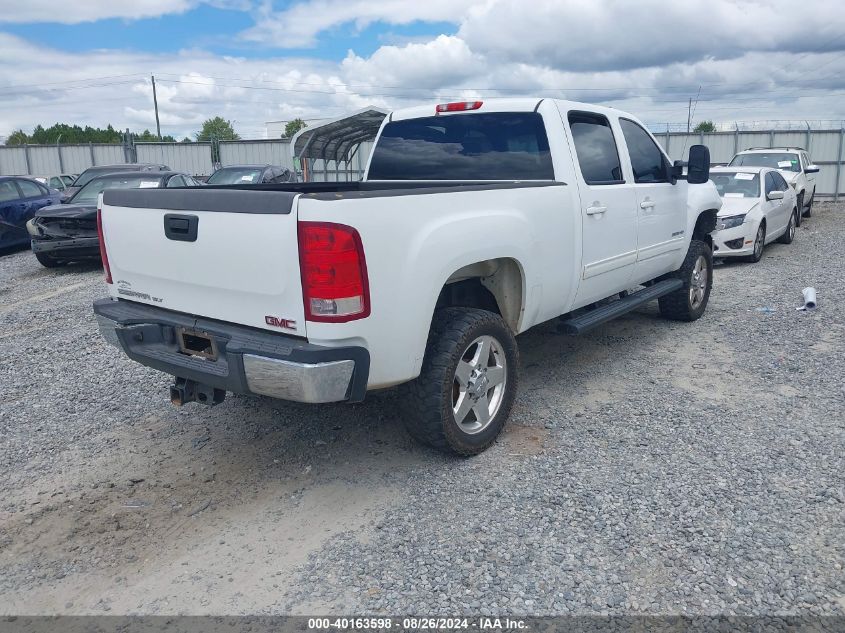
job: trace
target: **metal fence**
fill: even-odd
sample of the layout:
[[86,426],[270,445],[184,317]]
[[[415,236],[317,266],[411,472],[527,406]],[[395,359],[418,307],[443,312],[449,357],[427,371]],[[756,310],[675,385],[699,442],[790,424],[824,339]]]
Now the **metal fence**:
[[838,200],[839,195],[845,193],[845,175],[843,151],[843,141],[845,141],[845,129],[812,130],[808,129],[801,131],[791,130],[749,131],[737,130],[726,132],[700,133],[673,132],[655,133],[655,136],[673,160],[686,160],[689,147],[694,144],[705,144],[710,149],[711,163],[715,165],[727,164],[737,152],[750,147],[801,147],[807,150],[813,162],[821,168],[816,180],[816,191],[818,196],[831,196]]
[[[237,164],[272,164],[295,170],[288,139],[271,140],[221,141],[214,143],[139,143],[132,145],[116,145],[97,144],[41,146],[0,146],[0,175],[43,175],[63,173],[78,173],[93,165],[139,162],[161,163],[196,176],[207,176],[213,172],[215,148],[222,166]],[[808,129],[803,131],[787,130],[739,130],[708,133],[660,132],[654,134],[673,160],[686,160],[689,146],[702,143],[709,147],[713,164],[726,164],[737,151],[750,147],[794,146],[806,148],[813,162],[821,167],[817,180],[817,193],[821,196],[831,196],[836,199],[845,192],[844,148],[845,129],[816,130]],[[316,160],[310,168],[310,180],[321,181],[358,180],[362,175],[373,143],[366,142],[361,144],[348,163]]]
[[[295,170],[288,139],[271,140],[221,141],[216,142],[108,144],[0,146],[0,175],[48,175],[64,173],[79,173],[90,166],[137,162],[165,164],[175,170],[198,176],[207,176],[214,172],[215,165],[213,159],[216,153],[222,166],[241,164],[273,164]],[[356,180],[362,177],[372,143],[366,142],[361,144],[348,163],[317,160],[312,167],[311,179],[317,181],[333,181]]]
[[[286,138],[278,140],[255,140],[219,141],[219,156],[221,165],[250,164],[269,164],[281,166],[291,170],[300,171],[300,166],[294,164],[289,142]],[[333,181],[356,180],[362,178],[368,157],[372,147],[372,141],[359,144],[357,151],[353,149],[351,159],[347,162],[315,160],[311,166],[310,181]]]

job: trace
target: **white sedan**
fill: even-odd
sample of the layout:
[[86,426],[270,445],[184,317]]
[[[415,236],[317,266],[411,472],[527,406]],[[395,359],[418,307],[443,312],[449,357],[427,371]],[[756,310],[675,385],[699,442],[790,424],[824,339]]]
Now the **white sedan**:
[[785,244],[792,243],[798,221],[797,196],[777,169],[754,167],[718,167],[710,170],[710,176],[718,190],[723,202],[717,217],[717,230],[713,232],[714,258],[742,257],[747,261],[756,262],[761,259],[765,245],[775,240]]

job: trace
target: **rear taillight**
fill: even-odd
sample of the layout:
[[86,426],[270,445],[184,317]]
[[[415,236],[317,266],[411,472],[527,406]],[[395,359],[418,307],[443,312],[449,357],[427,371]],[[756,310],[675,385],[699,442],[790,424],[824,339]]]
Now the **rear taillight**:
[[113,284],[104,237],[102,222],[102,210],[99,206],[97,209],[97,231],[101,258],[105,276],[106,283]]
[[463,111],[474,110],[478,109],[483,105],[483,101],[469,101],[465,102],[454,102],[436,105],[436,113]]
[[366,317],[370,314],[370,301],[366,265],[362,243],[359,234],[354,228],[341,224],[317,222],[298,222],[298,233],[301,276],[306,320],[325,322],[345,322]]

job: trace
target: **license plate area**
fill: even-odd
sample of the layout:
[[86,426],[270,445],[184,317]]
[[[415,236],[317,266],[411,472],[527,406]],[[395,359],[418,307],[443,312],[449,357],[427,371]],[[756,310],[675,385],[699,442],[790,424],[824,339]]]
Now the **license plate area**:
[[218,349],[215,340],[205,332],[180,327],[176,330],[178,343],[181,352],[188,355],[195,356],[215,361],[218,357]]

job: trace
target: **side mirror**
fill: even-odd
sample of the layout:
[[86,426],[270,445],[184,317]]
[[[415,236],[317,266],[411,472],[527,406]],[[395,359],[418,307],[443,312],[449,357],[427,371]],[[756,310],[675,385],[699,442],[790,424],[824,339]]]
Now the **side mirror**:
[[709,180],[710,158],[710,153],[708,147],[703,145],[694,145],[690,147],[688,165],[688,170],[687,181],[691,184],[701,184],[705,183]]
[[767,194],[767,199],[770,200],[782,200],[784,197],[784,191],[774,190]]
[[679,180],[683,179],[685,176],[684,171],[686,166],[686,162],[677,159],[669,169],[669,176],[670,182],[674,185]]
[[817,173],[821,170],[819,166],[814,164],[811,164],[806,167],[805,172],[806,173]]

